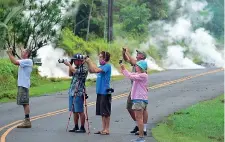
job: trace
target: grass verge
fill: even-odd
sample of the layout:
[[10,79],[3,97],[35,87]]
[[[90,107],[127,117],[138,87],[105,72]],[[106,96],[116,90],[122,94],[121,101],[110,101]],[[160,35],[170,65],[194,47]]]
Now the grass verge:
[[201,102],[186,109],[176,112],[172,115],[169,116],[165,122],[160,123],[157,127],[152,129],[152,134],[155,139],[160,142],[215,142],[223,142],[224,140],[224,95],[221,95],[211,100]]

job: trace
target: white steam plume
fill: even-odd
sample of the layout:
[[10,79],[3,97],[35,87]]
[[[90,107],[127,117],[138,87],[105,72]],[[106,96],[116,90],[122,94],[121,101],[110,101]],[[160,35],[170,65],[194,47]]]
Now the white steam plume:
[[[58,63],[58,59],[65,59],[69,60],[69,58],[66,54],[63,49],[57,48],[53,48],[52,44],[47,46],[43,47],[42,48],[38,50],[37,55],[38,58],[41,58],[42,65],[38,68],[41,76],[45,76],[49,78],[51,77],[58,78],[70,78],[68,74],[69,71],[67,66],[62,63]],[[112,75],[120,75],[120,74],[112,64]],[[96,78],[96,74],[90,74],[89,72],[87,79],[94,78]],[[96,59],[96,64],[98,64],[98,59]]]
[[[216,42],[213,38],[208,31],[201,27],[197,29],[195,27],[199,24],[206,23],[212,19],[213,13],[209,11],[206,7],[209,4],[204,0],[200,1],[194,0],[174,0],[170,2],[170,12],[173,13],[172,17],[176,19],[175,21],[155,21],[150,24],[150,32],[151,36],[149,42],[149,43],[157,48],[163,56],[163,67],[170,69],[175,68],[173,69],[178,69],[185,68],[183,69],[204,68],[202,67],[192,62],[192,61],[196,55],[205,63],[209,63],[214,65],[217,67],[224,67],[224,59],[223,55],[224,51],[218,51],[216,48]],[[208,13],[206,14],[201,14],[201,12]]]
[[204,67],[197,65],[194,63],[193,62],[193,61],[188,58],[184,56],[183,51],[184,53],[184,49],[181,46],[177,45],[173,46],[169,46],[168,49],[167,56],[164,62],[164,67],[168,69],[188,69],[192,68],[199,69],[205,68]]
[[57,48],[55,49],[51,46],[53,45],[49,45],[44,47],[43,47],[38,50],[37,55],[38,58],[41,58],[42,65],[39,68],[39,72],[41,76],[52,77],[69,77],[68,74],[68,67],[65,65],[61,63],[58,63],[58,59],[68,59],[70,58],[66,56],[64,50],[62,49]]

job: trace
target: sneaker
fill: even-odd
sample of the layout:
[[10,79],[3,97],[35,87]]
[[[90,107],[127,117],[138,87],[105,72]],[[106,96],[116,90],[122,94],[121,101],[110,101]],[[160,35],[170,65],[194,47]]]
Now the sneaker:
[[84,127],[82,126],[81,125],[80,130],[76,130],[75,133],[86,133],[86,131]]
[[17,126],[17,128],[31,128],[31,122],[29,118],[25,118],[25,119],[21,125]]
[[137,133],[135,132],[139,131],[139,129],[136,125],[135,128],[129,133]]
[[75,126],[73,129],[69,130],[69,132],[77,132],[75,131],[79,130],[79,128]]
[[145,141],[144,137],[140,137],[138,138],[130,141],[133,142],[145,142]]
[[[144,131],[144,136],[147,136],[147,131]],[[136,132],[135,135],[139,135],[139,132]]]

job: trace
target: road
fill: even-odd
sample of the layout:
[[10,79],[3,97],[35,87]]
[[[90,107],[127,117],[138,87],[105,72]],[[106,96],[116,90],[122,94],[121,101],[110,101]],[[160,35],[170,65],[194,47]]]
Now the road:
[[[96,131],[101,129],[101,118],[95,115],[95,104],[94,104],[96,97],[94,86],[87,89],[89,95],[88,104],[88,111],[91,134],[79,134],[66,132],[66,125],[68,121],[69,113],[67,110],[68,104],[68,97],[66,91],[54,94],[50,94],[40,97],[31,98],[31,105],[32,129],[19,129],[15,128],[20,122],[17,120],[22,120],[24,116],[22,106],[17,106],[15,102],[0,104],[0,130],[1,142],[59,142],[67,141],[88,142],[128,142],[137,137],[128,133],[132,128],[133,130],[134,123],[129,116],[125,108],[126,104],[127,93],[129,92],[130,86],[130,82],[127,78],[123,80],[112,82],[112,86],[115,90],[113,96],[111,121],[110,126],[110,135],[106,136],[92,134]],[[169,70],[162,72],[153,74],[149,76],[150,85],[148,110],[149,114],[148,130],[148,135],[146,138],[146,142],[155,142],[155,139],[151,135],[151,128],[155,127],[157,123],[161,121],[170,114],[181,109],[197,103],[200,101],[207,100],[216,97],[224,92],[224,74],[223,69],[215,69],[209,69],[183,70]],[[73,122],[70,121],[69,129],[73,127]]]

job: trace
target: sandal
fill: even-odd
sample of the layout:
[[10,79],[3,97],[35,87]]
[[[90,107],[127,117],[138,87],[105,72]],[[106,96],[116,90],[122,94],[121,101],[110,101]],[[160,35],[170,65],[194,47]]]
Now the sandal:
[[104,135],[109,135],[109,133],[107,132],[102,132],[99,134]]
[[103,132],[101,131],[97,131],[99,132],[95,132],[94,134],[101,134]]

